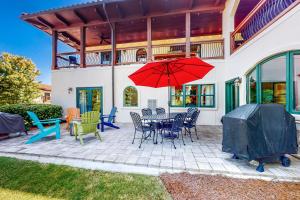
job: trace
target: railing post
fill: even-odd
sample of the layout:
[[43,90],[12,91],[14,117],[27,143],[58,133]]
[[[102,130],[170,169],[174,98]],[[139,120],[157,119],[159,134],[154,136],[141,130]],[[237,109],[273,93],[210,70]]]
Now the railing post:
[[191,28],[191,19],[190,12],[187,12],[185,16],[185,24],[186,40],[186,57],[189,58],[190,58],[190,44]]
[[151,61],[152,59],[152,30],[151,17],[148,17],[147,20],[147,61]]
[[53,30],[52,33],[52,70],[58,69],[57,68],[57,44],[58,34],[56,30]]
[[86,27],[82,27],[84,26],[80,27],[80,67],[85,68],[86,66]]

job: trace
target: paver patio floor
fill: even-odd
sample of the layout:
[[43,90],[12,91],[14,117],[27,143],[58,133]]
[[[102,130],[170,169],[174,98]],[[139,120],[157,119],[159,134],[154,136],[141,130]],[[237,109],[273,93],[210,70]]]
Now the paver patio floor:
[[177,149],[173,148],[171,142],[167,141],[160,143],[160,137],[158,137],[158,144],[153,144],[152,139],[145,141],[140,149],[138,139],[132,145],[133,132],[133,128],[132,124],[119,124],[120,128],[119,130],[107,128],[105,132],[101,133],[102,141],[97,140],[92,134],[85,136],[84,145],[80,145],[79,141],[75,141],[74,137],[70,136],[68,131],[62,129],[62,136],[60,140],[55,140],[53,136],[32,144],[26,146],[25,142],[35,131],[29,133],[29,136],[23,136],[6,140],[0,141],[0,156],[8,156],[28,159],[39,160],[42,162],[50,162],[64,164],[73,164],[80,167],[85,162],[85,167],[98,168],[94,166],[106,165],[108,169],[112,168],[116,165],[121,165],[135,173],[135,167],[140,167],[140,173],[151,174],[151,170],[155,170],[160,172],[169,171],[167,172],[188,171],[193,173],[222,174],[239,177],[253,177],[271,179],[300,181],[300,160],[291,157],[292,163],[290,167],[283,167],[278,163],[265,165],[265,172],[259,173],[255,171],[256,163],[249,163],[243,160],[235,160],[231,159],[231,155],[221,151],[222,134],[220,126],[198,126],[199,141],[194,135],[194,142],[192,142],[188,136],[184,137],[186,145],[182,144],[181,140],[175,143]]

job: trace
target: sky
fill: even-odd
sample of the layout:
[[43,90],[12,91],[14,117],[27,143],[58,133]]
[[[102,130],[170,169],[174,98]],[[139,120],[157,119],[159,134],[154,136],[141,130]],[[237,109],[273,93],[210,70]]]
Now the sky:
[[[0,34],[0,53],[5,52],[22,56],[24,56],[31,59],[40,71],[41,75],[38,77],[38,81],[41,81],[42,83],[51,84],[51,59],[52,61],[51,37],[47,34],[20,19],[21,13],[31,13],[57,7],[66,6],[78,3],[82,3],[90,0],[0,0],[1,4],[0,9],[0,17],[1,23]],[[59,46],[61,50],[69,48],[63,46]]]

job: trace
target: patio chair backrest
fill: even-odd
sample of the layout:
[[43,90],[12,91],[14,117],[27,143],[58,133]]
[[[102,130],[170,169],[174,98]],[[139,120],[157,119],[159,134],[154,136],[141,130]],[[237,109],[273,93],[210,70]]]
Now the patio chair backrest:
[[184,125],[184,121],[186,117],[186,113],[179,113],[181,114],[177,114],[175,117],[173,123],[172,121],[172,126],[171,130],[175,132],[177,132],[182,129],[183,125]]
[[191,118],[192,114],[196,111],[198,110],[198,109],[194,107],[191,107],[187,109],[187,117],[190,118]]
[[197,120],[200,113],[200,111],[198,110],[196,111],[194,111],[191,116],[190,121],[187,123],[190,123],[192,125],[196,125]]
[[39,128],[37,129],[43,130],[44,128],[44,127],[35,113],[30,111],[27,111],[28,116],[29,115],[33,122],[33,124],[37,126]]
[[109,115],[108,120],[109,123],[113,122],[113,120],[116,114],[117,110],[117,108],[116,107],[112,107],[111,111]]
[[83,130],[82,131],[83,133],[87,133],[94,132],[97,130],[97,126],[100,121],[100,119],[99,121],[100,116],[99,112],[95,111],[91,111],[89,112],[83,113],[81,116],[81,125]]
[[156,114],[159,114],[157,115],[161,114],[165,114],[166,113],[165,109],[160,107],[161,108],[156,108]]
[[146,108],[142,109],[142,114],[143,116],[147,116],[152,115],[152,110],[149,108]]
[[139,114],[135,112],[130,112],[130,115],[132,119],[135,129],[141,129],[143,124],[142,125],[142,120]]

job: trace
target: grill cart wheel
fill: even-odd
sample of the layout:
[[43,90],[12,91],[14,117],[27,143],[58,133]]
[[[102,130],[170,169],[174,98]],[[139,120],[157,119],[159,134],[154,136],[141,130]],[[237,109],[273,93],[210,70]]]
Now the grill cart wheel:
[[256,167],[256,171],[260,172],[264,172],[264,164],[261,162],[259,162],[259,164],[257,168]]
[[287,167],[289,167],[291,163],[291,161],[288,157],[284,156],[281,156],[280,158],[282,166]]

